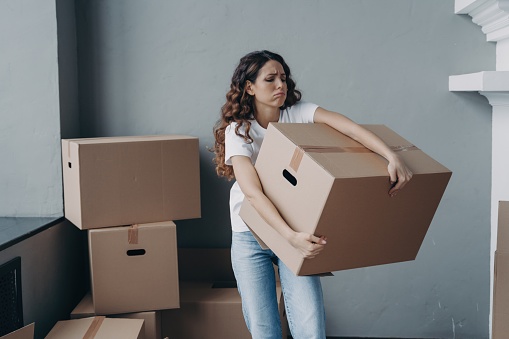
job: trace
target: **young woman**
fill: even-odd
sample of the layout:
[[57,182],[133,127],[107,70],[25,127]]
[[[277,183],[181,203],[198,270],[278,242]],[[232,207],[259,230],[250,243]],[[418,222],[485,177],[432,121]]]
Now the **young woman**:
[[248,54],[242,58],[234,72],[226,101],[221,111],[221,117],[214,128],[215,140],[215,160],[217,175],[236,180],[230,191],[230,206],[232,233],[232,263],[242,301],[244,317],[253,338],[282,338],[282,332],[277,303],[273,263],[277,264],[291,333],[294,339],[325,338],[325,317],[322,293],[319,276],[295,276],[270,249],[263,251],[239,215],[241,202],[246,198],[266,221],[307,258],[313,258],[321,252],[326,244],[326,238],[293,231],[282,218],[273,204],[264,194],[254,165],[269,122],[316,123],[325,123],[387,159],[389,176],[393,185],[388,194],[395,195],[412,178],[412,173],[394,152],[378,137],[339,113],[332,112],[311,103],[300,101],[301,95],[292,79],[290,69],[280,55],[267,51],[257,51]]

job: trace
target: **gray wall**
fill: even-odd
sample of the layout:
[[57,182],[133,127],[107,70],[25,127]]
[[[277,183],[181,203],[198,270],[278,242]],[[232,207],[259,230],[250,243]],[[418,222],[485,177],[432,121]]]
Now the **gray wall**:
[[0,216],[22,217],[31,216],[40,217],[61,216],[63,207],[62,196],[60,149],[59,101],[58,80],[57,35],[55,0],[2,0],[0,4],[0,164]]
[[77,50],[76,29],[76,23],[75,6],[74,1],[64,0],[56,0],[57,31],[58,45],[58,68],[59,82],[60,128],[61,138],[76,138],[80,137],[79,115],[78,88]]
[[[491,108],[483,98],[474,94],[454,94],[447,91],[448,75],[495,69],[495,50],[469,18],[453,14],[454,0],[374,0],[249,2],[227,1],[199,2],[112,0],[94,1],[76,0],[78,43],[81,135],[88,136],[136,135],[166,133],[188,134],[200,137],[202,157],[202,197],[203,215],[201,219],[178,222],[179,245],[190,247],[224,247],[231,243],[227,207],[229,183],[216,178],[207,147],[213,144],[211,129],[219,114],[233,69],[242,55],[255,49],[270,49],[281,53],[291,66],[305,99],[346,114],[360,123],[385,123],[451,169],[454,175],[416,261],[336,273],[334,277],[323,279],[328,319],[327,333],[331,336],[442,338],[487,338],[489,306],[489,229]],[[0,165],[0,215],[52,215],[61,211],[57,65],[55,1],[16,0],[0,2],[0,65],[1,159],[9,159],[8,166]],[[69,134],[76,134],[76,117],[68,122]]]

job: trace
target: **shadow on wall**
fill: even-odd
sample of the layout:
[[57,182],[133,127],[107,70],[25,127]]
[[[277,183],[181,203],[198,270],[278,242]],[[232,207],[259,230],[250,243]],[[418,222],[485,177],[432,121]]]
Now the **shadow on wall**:
[[233,181],[229,182],[223,178],[219,178],[216,174],[214,165],[212,161],[213,153],[207,151],[201,144],[200,165],[200,172],[201,208],[202,216],[200,219],[182,220],[175,221],[177,228],[178,246],[185,248],[201,247],[212,248],[219,248],[230,247],[231,243],[231,230],[229,212],[229,191]]

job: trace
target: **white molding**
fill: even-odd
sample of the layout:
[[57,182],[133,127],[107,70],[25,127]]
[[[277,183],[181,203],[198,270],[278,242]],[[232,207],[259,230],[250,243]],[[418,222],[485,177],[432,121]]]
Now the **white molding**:
[[[509,91],[491,92],[480,91],[479,93],[487,98],[489,102],[492,107],[508,107],[509,109]],[[509,114],[509,110],[503,109],[508,112]]]
[[482,31],[486,34],[487,41],[498,41],[509,38],[509,0],[456,0],[455,5],[455,14],[467,14],[471,16],[473,22],[482,27]]
[[509,71],[483,71],[481,72],[449,76],[449,91],[494,91],[498,92],[505,91],[509,91]]

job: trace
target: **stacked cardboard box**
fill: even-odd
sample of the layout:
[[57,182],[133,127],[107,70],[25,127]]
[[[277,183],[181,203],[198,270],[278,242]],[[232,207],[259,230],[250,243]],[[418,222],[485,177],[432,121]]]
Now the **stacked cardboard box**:
[[[166,310],[162,312],[162,336],[174,339],[247,339],[251,338],[243,317],[241,299],[235,281],[231,265],[230,249],[181,249],[179,251],[179,269],[181,296],[181,304],[179,309]],[[283,333],[282,338],[287,338],[287,324],[281,287],[278,280],[276,291]]]
[[198,139],[194,137],[171,135],[169,136],[149,136],[73,139],[62,140],[62,150],[65,217],[80,229],[88,229],[165,221],[197,218],[201,217]]
[[[161,311],[150,311],[148,312],[140,312],[124,314],[110,315],[107,317],[112,318],[137,319],[144,319],[144,335],[145,339],[162,339],[161,330]],[[70,319],[78,319],[92,317],[96,316],[91,294],[87,293],[81,301],[70,314]]]
[[45,339],[116,339],[145,339],[144,332],[144,321],[141,319],[116,319],[101,317],[92,317],[79,319],[59,321],[52,329]]
[[[78,139],[62,140],[62,147],[65,217],[78,227],[88,233],[91,281],[90,299],[85,298],[79,308],[86,306],[85,313],[78,310],[71,317],[93,316],[109,316],[96,328],[107,329],[107,337],[116,337],[115,330],[121,331],[124,326],[116,320],[135,320],[143,325],[144,329],[131,328],[129,332],[133,338],[160,339],[160,310],[180,307],[176,226],[172,220],[200,218],[201,214],[198,138],[171,134],[170,136],[146,136]],[[78,332],[89,324],[80,319],[58,324],[58,331]]]
[[492,333],[493,339],[503,339],[507,338],[509,331],[509,201],[499,201],[497,244],[495,255],[494,285],[492,323]]
[[278,233],[264,221],[246,199],[241,207],[240,215],[261,241],[262,246],[269,246],[296,275],[307,275],[411,260],[415,259],[425,235],[451,176],[450,171],[409,142],[384,125],[369,125],[365,126],[396,151],[414,173],[413,178],[397,196],[391,198],[388,194],[390,183],[386,160],[350,138],[323,124],[303,124],[271,123],[268,128],[255,166],[265,193],[274,204],[286,221],[294,230],[327,237],[328,241],[322,253],[313,259],[306,259]]

